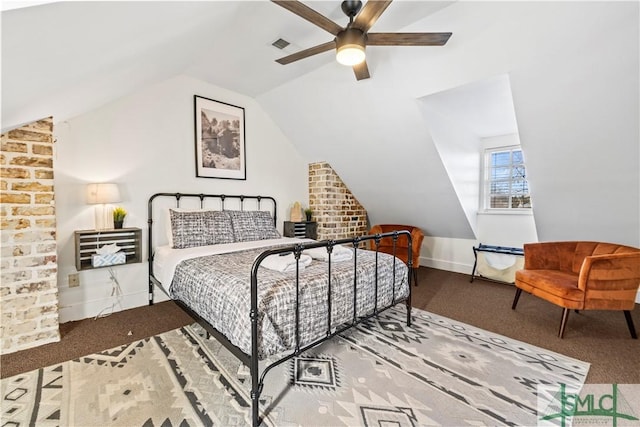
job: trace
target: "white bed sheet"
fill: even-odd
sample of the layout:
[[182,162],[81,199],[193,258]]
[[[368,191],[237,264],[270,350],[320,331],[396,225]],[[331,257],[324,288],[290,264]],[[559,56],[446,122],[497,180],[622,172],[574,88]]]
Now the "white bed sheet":
[[315,242],[315,240],[285,237],[275,239],[270,239],[254,241],[223,244],[180,249],[175,249],[168,245],[160,246],[155,249],[154,256],[153,267],[154,277],[160,281],[163,288],[168,295],[176,268],[180,262],[189,259],[203,256],[234,252],[250,249],[280,245],[292,245],[307,242]]

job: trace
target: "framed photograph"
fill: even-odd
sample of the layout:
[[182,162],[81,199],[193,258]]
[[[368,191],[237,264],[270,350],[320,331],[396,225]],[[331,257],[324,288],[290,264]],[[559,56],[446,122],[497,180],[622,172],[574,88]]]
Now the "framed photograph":
[[245,150],[245,137],[244,108],[194,95],[195,125],[196,177],[231,179],[246,180]]

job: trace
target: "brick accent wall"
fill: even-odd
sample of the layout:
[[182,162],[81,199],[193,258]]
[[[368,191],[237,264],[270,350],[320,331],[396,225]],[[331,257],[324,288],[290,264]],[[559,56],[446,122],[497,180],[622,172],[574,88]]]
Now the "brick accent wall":
[[308,170],[309,202],[310,207],[313,211],[313,220],[318,223],[318,240],[350,238],[367,234],[368,229],[367,212],[327,162],[311,163]]
[[1,202],[0,210],[1,266],[0,307],[1,311],[0,342],[0,353],[5,354],[60,340],[58,317],[57,255],[53,170],[53,118],[46,118],[0,135],[1,150],[0,155],[1,174],[0,178]]

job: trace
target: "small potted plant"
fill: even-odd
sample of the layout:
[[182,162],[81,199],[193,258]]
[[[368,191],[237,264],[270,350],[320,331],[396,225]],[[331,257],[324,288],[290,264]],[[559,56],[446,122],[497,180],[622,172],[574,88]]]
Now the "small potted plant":
[[122,207],[116,207],[113,211],[114,228],[119,229],[123,228],[124,217],[125,218],[127,214],[127,211]]
[[306,208],[304,211],[306,219],[307,222],[311,221],[313,212],[314,211],[310,208]]

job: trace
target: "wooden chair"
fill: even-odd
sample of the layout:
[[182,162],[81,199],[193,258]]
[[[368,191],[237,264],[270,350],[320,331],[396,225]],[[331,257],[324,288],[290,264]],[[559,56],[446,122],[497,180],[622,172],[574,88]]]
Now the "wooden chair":
[[635,306],[635,299],[640,283],[640,249],[616,244],[596,242],[572,241],[568,242],[552,242],[524,244],[524,269],[517,271],[515,280],[516,292],[512,306],[515,310],[522,290],[564,308],[562,315],[558,337],[563,337],[570,310],[623,310],[632,339],[638,339],[633,323],[630,312]]
[[[415,285],[417,286],[418,282],[417,273],[419,267],[420,257],[420,251],[424,237],[422,230],[416,226],[393,224],[377,224],[370,229],[369,234],[372,235],[389,232],[406,230],[410,232],[412,237],[412,267]],[[397,238],[395,256],[408,264],[408,239],[402,235]],[[393,238],[388,237],[380,239],[378,251],[393,254]],[[375,251],[375,241],[369,240],[369,248]]]

